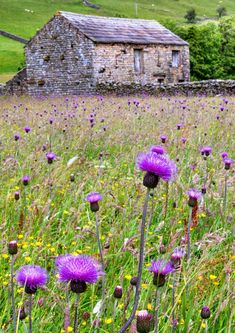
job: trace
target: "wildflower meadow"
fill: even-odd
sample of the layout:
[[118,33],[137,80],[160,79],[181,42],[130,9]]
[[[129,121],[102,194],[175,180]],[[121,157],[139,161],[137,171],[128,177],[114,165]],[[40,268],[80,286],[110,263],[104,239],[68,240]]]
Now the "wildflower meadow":
[[45,98],[1,97],[0,126],[0,158],[1,174],[0,209],[1,224],[0,259],[0,332],[19,333],[64,333],[68,332],[81,333],[166,333],[170,332],[189,333],[235,333],[235,244],[234,239],[235,225],[235,167],[235,98],[222,96],[212,97],[153,97],[143,95],[136,97],[118,97],[110,96]]

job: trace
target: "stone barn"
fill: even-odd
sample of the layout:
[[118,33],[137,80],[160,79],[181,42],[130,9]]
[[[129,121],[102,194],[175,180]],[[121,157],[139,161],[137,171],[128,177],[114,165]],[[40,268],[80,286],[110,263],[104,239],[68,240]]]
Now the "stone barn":
[[32,95],[57,95],[91,93],[98,91],[101,86],[104,91],[105,87],[133,86],[138,85],[142,86],[167,84],[188,81],[190,73],[189,64],[189,44],[155,21],[149,20],[116,18],[85,15],[67,12],[59,12],[25,45],[26,67],[26,74],[27,94]]

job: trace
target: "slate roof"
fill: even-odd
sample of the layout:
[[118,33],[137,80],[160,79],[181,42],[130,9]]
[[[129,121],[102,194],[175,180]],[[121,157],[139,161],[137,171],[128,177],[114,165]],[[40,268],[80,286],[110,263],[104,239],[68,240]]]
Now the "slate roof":
[[187,45],[189,44],[154,20],[130,19],[110,17],[106,17],[85,15],[61,11],[55,15],[59,15],[67,19],[70,23],[91,40],[98,43],[116,43],[149,44],[156,44]]

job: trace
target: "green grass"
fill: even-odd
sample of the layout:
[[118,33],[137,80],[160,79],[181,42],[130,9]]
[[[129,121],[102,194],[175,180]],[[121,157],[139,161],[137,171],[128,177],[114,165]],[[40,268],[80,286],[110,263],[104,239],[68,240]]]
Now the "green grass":
[[[54,15],[57,10],[62,10],[82,13],[87,14],[110,16],[131,17],[135,17],[135,0],[130,1],[122,0],[94,0],[93,2],[101,6],[99,10],[89,8],[84,6],[81,1],[69,0],[65,1],[57,0],[43,0],[39,1],[33,0],[1,0],[0,13],[1,20],[0,25],[1,29],[17,34],[25,38],[30,38]],[[208,0],[203,1],[171,0],[143,0],[138,2],[138,18],[153,19],[162,21],[171,19],[180,24],[185,23],[184,16],[187,10],[193,6],[196,10],[197,14],[200,19],[209,18],[213,19],[216,15],[216,9],[221,3]],[[7,38],[0,37],[0,59],[2,60],[0,68],[0,73],[7,73],[16,71],[23,58],[23,47],[16,42],[9,42]],[[227,9],[229,15],[235,15],[235,2],[232,0],[227,0],[222,3]],[[24,11],[29,10],[34,12]]]
[[[33,330],[38,333],[60,332],[63,326],[66,288],[56,280],[54,256],[67,253],[85,253],[99,258],[95,232],[95,218],[85,199],[90,191],[99,191],[103,196],[99,212],[102,246],[106,245],[104,252],[106,267],[107,292],[106,311],[101,323],[101,333],[110,333],[113,307],[113,292],[116,285],[123,285],[123,298],[119,300],[114,327],[114,333],[122,326],[123,308],[130,292],[130,303],[127,307],[126,316],[131,312],[134,294],[130,289],[130,278],[136,275],[139,240],[139,229],[146,190],[142,183],[144,174],[136,166],[136,157],[141,150],[147,152],[151,145],[161,144],[160,135],[165,134],[169,137],[165,147],[170,158],[177,163],[178,172],[175,180],[169,183],[168,210],[165,218],[166,184],[161,179],[150,200],[147,221],[152,217],[145,250],[145,261],[139,310],[147,308],[154,315],[154,289],[151,275],[146,268],[154,258],[169,259],[173,250],[179,245],[186,246],[182,239],[185,235],[189,211],[187,193],[189,188],[194,187],[200,190],[204,184],[207,169],[205,204],[200,203],[197,213],[198,223],[191,229],[192,255],[189,270],[184,258],[182,268],[176,273],[177,281],[175,315],[178,320],[177,333],[205,333],[200,313],[202,306],[210,306],[211,318],[207,320],[209,333],[234,333],[234,310],[232,297],[235,275],[234,236],[233,232],[234,214],[234,166],[227,173],[227,210],[223,211],[225,171],[220,152],[227,151],[234,160],[234,125],[235,98],[230,96],[226,105],[223,97],[209,98],[169,98],[135,97],[141,103],[137,109],[132,102],[128,107],[128,98],[99,97],[87,98],[77,97],[39,100],[22,97],[0,97],[1,153],[0,158],[1,176],[0,209],[1,231],[0,254],[0,331],[11,332],[12,328],[9,283],[9,257],[7,253],[7,245],[10,240],[18,239],[19,250],[15,262],[15,270],[28,263],[41,265],[46,268],[50,276],[46,290],[38,289],[34,299],[33,314]],[[102,295],[99,284],[87,288],[80,298],[79,333],[93,333],[92,321],[96,316],[91,312]],[[162,333],[170,333],[172,279],[171,274],[161,291],[162,295],[159,326]],[[15,289],[17,309],[28,301],[22,289],[18,285]],[[213,151],[207,163],[199,152],[203,145],[210,145]],[[51,149],[58,157],[50,166],[44,156],[50,149],[49,141],[53,144]],[[88,120],[91,112],[96,114],[96,125],[91,129]],[[22,186],[21,177],[27,174],[31,178],[29,186]],[[81,318],[85,311],[92,315],[87,321]],[[20,191],[20,201],[14,199],[14,191]],[[20,321],[18,333],[24,333],[24,324]],[[70,167],[66,164],[75,155],[77,159]],[[31,132],[25,135],[24,130],[25,125],[31,126]],[[18,143],[14,141],[14,133],[19,133],[21,137]],[[74,296],[70,294],[72,309],[71,320],[73,320],[73,308]],[[188,298],[185,293],[185,286],[190,281]],[[182,130],[177,130],[176,123],[184,123]],[[70,174],[75,174],[75,182],[70,182]],[[49,117],[54,117],[53,125],[49,124]],[[163,244],[165,248],[165,254],[159,252]],[[181,141],[182,137],[188,139],[184,145]],[[221,104],[226,108],[220,112]],[[215,118],[220,113],[220,119]]]

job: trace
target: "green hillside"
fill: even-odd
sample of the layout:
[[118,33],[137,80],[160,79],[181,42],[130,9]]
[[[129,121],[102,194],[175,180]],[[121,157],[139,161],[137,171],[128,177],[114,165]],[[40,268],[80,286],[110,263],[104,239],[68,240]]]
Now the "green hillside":
[[[83,1],[69,0],[10,0],[1,0],[0,9],[0,29],[14,33],[26,38],[32,37],[38,29],[40,29],[53,15],[58,10],[62,10],[89,14],[109,16],[128,17],[134,17],[150,19],[155,19],[161,22],[168,20],[173,20],[180,24],[185,23],[184,16],[187,10],[193,7],[196,11],[198,19],[202,21],[209,19],[214,19],[216,16],[216,10],[219,6],[223,5],[227,10],[228,15],[235,15],[235,0],[229,0],[220,1],[210,0],[140,0],[136,1],[132,0],[91,0],[92,3],[100,6],[99,10],[84,6]],[[13,73],[21,66],[23,59],[23,45],[0,36],[0,74]]]

